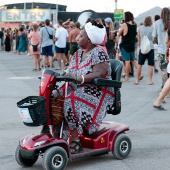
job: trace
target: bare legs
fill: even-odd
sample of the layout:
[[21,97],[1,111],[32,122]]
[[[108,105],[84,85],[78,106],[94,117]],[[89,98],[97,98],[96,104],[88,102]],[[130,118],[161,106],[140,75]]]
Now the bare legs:
[[141,73],[142,65],[138,65],[137,70],[136,79],[135,84],[138,84]]
[[[142,65],[139,65],[138,63],[137,70],[136,79],[135,84],[138,84],[141,76]],[[149,66],[149,70],[148,71],[149,75],[149,79],[148,84],[151,85],[153,84],[152,80],[153,72],[153,66]]]
[[[125,61],[125,76],[124,81],[128,81],[129,79],[129,75],[130,65],[130,61]],[[135,68],[137,69],[137,64],[136,60],[132,60],[134,61],[131,61]]]
[[40,70],[40,55],[39,54],[35,54],[33,55],[32,55],[34,62],[34,70],[38,70],[36,69]]
[[130,65],[130,61],[125,61],[125,79],[123,80],[128,81],[129,79],[129,75]]
[[52,69],[53,60],[53,56],[42,56],[43,68],[45,68],[46,64],[46,63],[50,65],[50,69]]
[[155,106],[160,106],[161,102],[164,101],[165,98],[168,94],[170,90],[170,78],[168,78],[164,85],[164,86],[156,101],[154,103]]
[[163,71],[161,72],[162,80],[162,86],[164,86],[165,82],[166,84],[167,78],[167,71]]
[[45,68],[46,64],[46,56],[44,54],[42,57],[43,68]]
[[52,70],[53,58],[52,56],[48,56],[48,61],[50,66],[50,70],[51,68]]
[[148,81],[149,85],[152,85],[153,84],[152,80],[153,74],[153,67],[155,66],[149,66],[149,83]]
[[67,62],[66,58],[65,53],[56,53],[56,57],[58,62],[58,69],[62,69],[61,63],[61,59],[62,61],[63,59],[64,69],[66,69],[66,62]]

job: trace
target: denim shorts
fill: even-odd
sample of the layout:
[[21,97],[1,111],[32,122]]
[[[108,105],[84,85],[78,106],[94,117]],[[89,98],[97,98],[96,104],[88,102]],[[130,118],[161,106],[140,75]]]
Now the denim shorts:
[[132,52],[128,52],[123,48],[121,46],[121,52],[123,60],[124,61],[134,61],[135,59],[135,52],[134,51]]
[[151,49],[149,53],[147,54],[142,54],[140,49],[139,53],[138,64],[140,65],[144,65],[146,58],[148,61],[148,65],[150,66],[154,66],[154,49]]
[[52,58],[54,54],[53,51],[53,45],[48,46],[42,47],[41,55],[48,56],[52,56]]

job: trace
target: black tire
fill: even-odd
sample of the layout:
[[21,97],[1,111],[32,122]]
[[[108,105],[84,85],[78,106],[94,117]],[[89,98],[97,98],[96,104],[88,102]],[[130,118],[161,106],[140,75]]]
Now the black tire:
[[44,154],[43,159],[43,166],[44,170],[64,170],[66,168],[68,161],[68,156],[66,152],[63,148],[58,146],[53,146],[55,147],[52,147],[48,149],[47,150]]
[[126,158],[129,154],[131,152],[132,144],[130,138],[125,134],[119,134],[116,138],[114,142],[114,147],[112,153],[114,157],[114,158],[119,159],[121,160]]
[[34,165],[38,158],[38,154],[37,156],[36,154],[34,159],[29,159],[23,158],[20,152],[20,147],[18,146],[15,153],[15,158],[18,164],[22,166],[23,167],[30,167]]

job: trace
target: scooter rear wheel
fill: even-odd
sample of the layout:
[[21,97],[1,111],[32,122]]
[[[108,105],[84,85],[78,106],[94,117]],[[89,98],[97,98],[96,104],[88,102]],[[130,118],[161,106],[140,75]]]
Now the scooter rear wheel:
[[58,146],[55,146],[50,148],[44,153],[43,158],[43,166],[44,170],[64,170],[66,168],[68,161],[68,157],[67,153],[63,148]]
[[29,159],[23,158],[20,152],[20,146],[18,146],[15,153],[15,158],[18,164],[23,167],[30,167],[34,165],[38,158],[38,155],[35,155],[34,159]]
[[130,153],[131,152],[132,144],[130,138],[125,134],[119,134],[116,138],[114,142],[114,147],[112,153],[114,157],[121,160],[126,158]]

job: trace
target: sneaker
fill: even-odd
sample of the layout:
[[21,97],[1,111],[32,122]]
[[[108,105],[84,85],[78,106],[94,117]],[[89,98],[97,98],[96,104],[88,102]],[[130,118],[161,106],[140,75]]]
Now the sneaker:
[[41,131],[41,134],[50,134],[50,130],[49,126],[46,126],[44,125]]
[[69,66],[69,63],[67,61],[66,66]]
[[157,73],[158,73],[158,69],[155,69],[154,72]]

